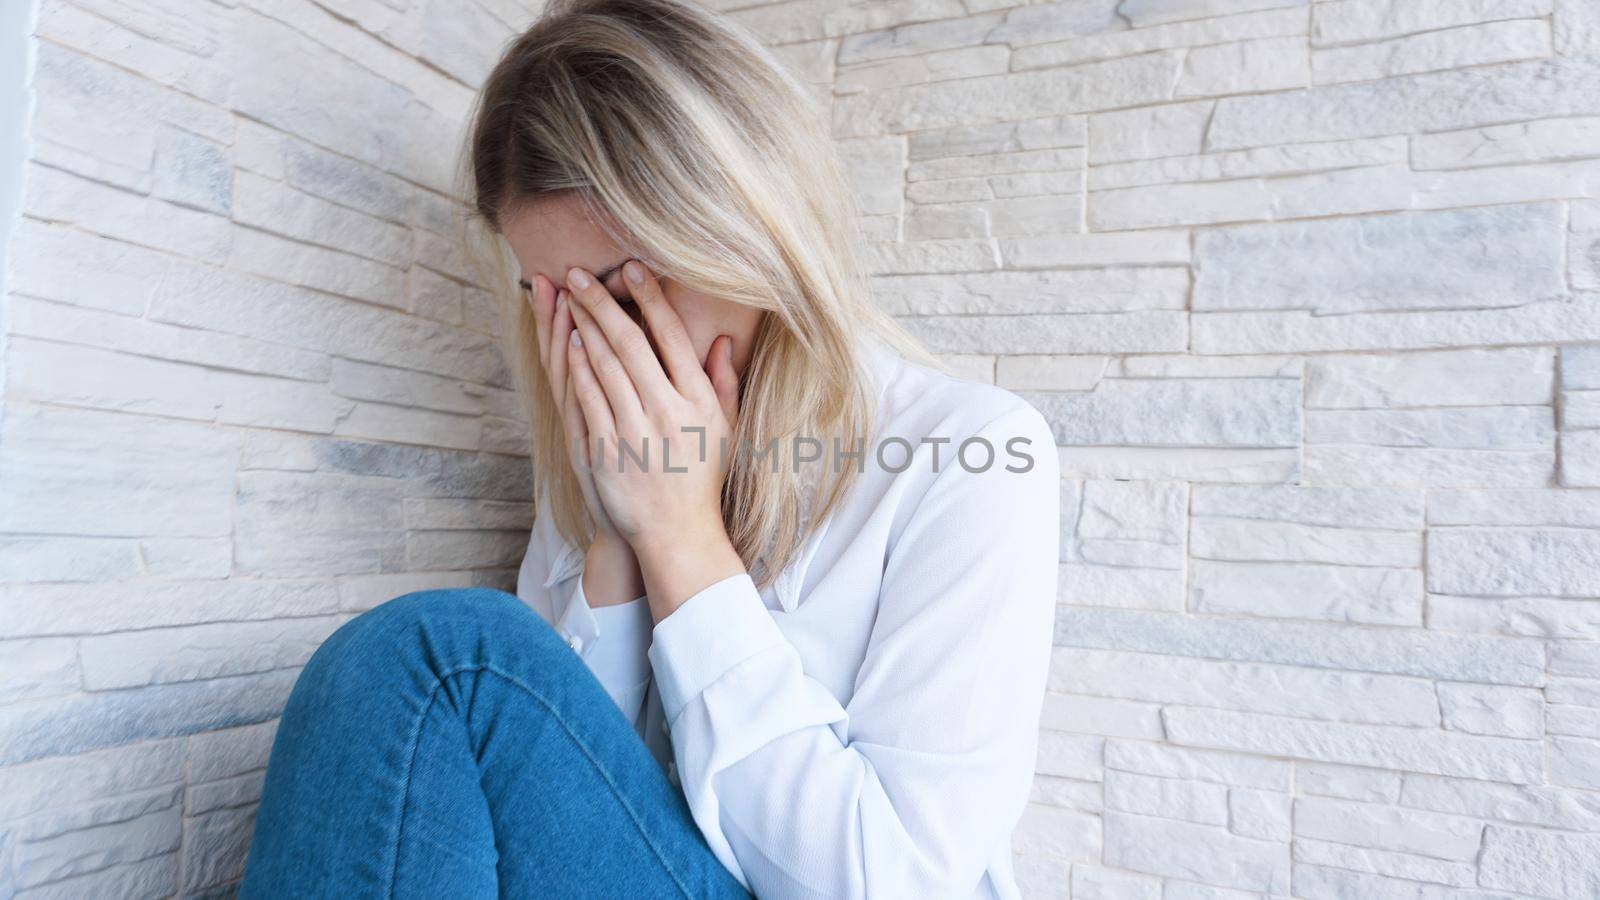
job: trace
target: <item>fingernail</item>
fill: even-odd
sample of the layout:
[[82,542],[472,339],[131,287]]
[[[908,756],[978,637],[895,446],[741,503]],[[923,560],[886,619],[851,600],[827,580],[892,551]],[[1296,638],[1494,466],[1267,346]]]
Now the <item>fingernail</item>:
[[637,262],[633,260],[629,260],[624,265],[624,271],[626,276],[629,281],[635,284],[642,284],[644,280],[644,274],[643,267]]
[[569,270],[568,277],[569,282],[573,288],[580,289],[588,287],[590,283],[590,277],[578,267],[574,267]]
[[725,342],[725,351],[724,349],[725,358],[731,363],[733,352],[733,341],[731,337]]
[[579,332],[575,328],[570,334],[570,340],[571,346],[578,348],[582,348],[582,340]]

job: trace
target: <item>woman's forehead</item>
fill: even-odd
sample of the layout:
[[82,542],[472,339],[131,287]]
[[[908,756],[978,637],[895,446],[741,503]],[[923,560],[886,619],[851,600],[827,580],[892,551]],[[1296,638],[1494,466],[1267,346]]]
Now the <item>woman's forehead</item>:
[[521,277],[531,281],[536,272],[559,284],[570,266],[580,266],[604,278],[605,271],[621,264],[623,253],[605,232],[597,226],[574,204],[558,201],[541,201],[514,206],[502,220],[502,231],[521,269]]

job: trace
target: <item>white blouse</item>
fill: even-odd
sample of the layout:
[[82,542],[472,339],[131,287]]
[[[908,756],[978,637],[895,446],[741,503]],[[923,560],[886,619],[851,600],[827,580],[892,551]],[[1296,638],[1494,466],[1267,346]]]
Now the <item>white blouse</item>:
[[685,795],[695,820],[720,862],[759,898],[1018,898],[1010,839],[1030,793],[1052,639],[1059,538],[1058,460],[1051,429],[1036,409],[1005,389],[943,375],[868,341],[863,354],[879,389],[878,419],[858,478],[841,504],[770,587],[759,591],[746,573],[711,584],[655,625],[645,599],[590,609],[581,589],[584,552],[561,539],[545,515],[537,517],[519,574],[518,595],[556,628],[587,664]]

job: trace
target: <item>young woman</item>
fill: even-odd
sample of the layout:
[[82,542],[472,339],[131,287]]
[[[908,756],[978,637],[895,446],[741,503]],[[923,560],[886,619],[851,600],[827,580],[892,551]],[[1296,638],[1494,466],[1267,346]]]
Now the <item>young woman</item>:
[[536,515],[515,596],[487,588],[421,591],[399,597],[346,623],[309,661],[285,710],[273,750],[243,891],[246,896],[609,897],[1017,897],[1009,842],[1030,790],[1051,642],[1059,529],[1056,448],[1044,418],[1009,391],[944,375],[874,303],[861,270],[856,214],[825,124],[800,86],[753,40],[714,15],[675,0],[560,1],[508,48],[478,98],[467,155],[474,208],[506,273],[509,345],[532,422]]

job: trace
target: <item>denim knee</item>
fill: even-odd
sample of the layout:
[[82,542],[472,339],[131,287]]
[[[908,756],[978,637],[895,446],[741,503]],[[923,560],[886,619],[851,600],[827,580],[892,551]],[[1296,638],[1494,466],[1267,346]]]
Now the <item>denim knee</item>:
[[452,627],[492,631],[504,628],[522,629],[544,623],[535,612],[514,595],[491,587],[421,589],[400,595],[363,613],[342,626],[358,632],[373,632],[368,638],[384,640],[398,634],[413,634],[428,628]]
[[[309,659],[297,682],[296,693],[319,691],[340,684],[369,684],[387,677],[403,677],[402,670],[425,666],[442,671],[472,661],[467,657],[480,657],[514,649],[519,655],[568,650],[545,621],[517,596],[490,588],[427,589],[400,595],[358,615],[334,631]],[[412,666],[394,665],[401,660],[417,664]]]

